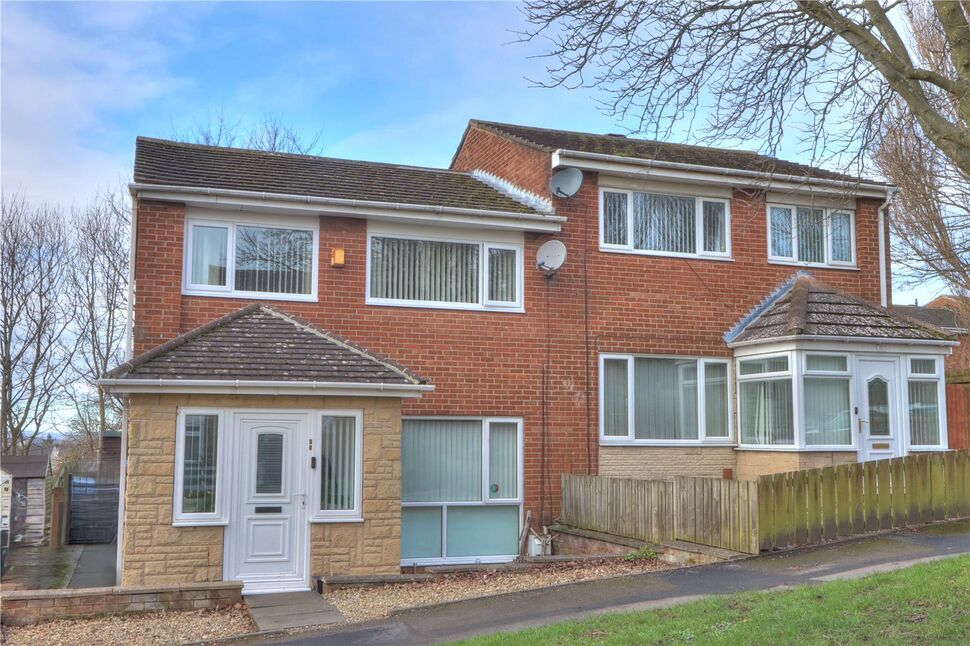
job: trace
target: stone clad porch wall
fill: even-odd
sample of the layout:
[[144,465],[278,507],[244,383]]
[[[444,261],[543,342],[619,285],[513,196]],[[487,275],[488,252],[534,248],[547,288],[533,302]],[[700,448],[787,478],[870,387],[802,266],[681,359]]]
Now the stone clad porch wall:
[[159,585],[223,580],[223,527],[172,527],[176,426],[179,407],[314,409],[362,409],[364,429],[363,523],[311,524],[311,574],[382,574],[399,572],[400,512],[400,400],[396,398],[309,397],[248,395],[132,394],[129,400],[128,456],[125,498],[125,522],[122,538],[122,585]]
[[754,480],[761,475],[854,463],[857,459],[857,451],[815,451],[805,452],[783,451],[764,451],[738,450],[737,455],[737,467],[735,478],[745,480]]

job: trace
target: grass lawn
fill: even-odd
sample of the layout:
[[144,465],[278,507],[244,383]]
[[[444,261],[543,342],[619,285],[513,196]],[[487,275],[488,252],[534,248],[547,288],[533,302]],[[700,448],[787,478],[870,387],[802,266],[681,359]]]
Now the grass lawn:
[[921,564],[894,572],[853,580],[801,586],[791,590],[771,592],[748,592],[714,597],[661,610],[607,615],[512,633],[496,633],[460,643],[473,645],[513,646],[519,644],[795,644],[801,646],[812,644],[970,644],[970,555]]

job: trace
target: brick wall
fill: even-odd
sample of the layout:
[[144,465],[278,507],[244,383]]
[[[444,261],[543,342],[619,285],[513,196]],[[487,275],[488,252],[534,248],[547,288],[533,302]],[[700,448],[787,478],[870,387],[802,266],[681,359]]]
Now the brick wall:
[[107,587],[99,588],[15,591],[3,593],[1,620],[4,625],[24,625],[56,619],[66,619],[133,612],[169,610],[193,610],[231,606],[242,601],[242,582],[215,582],[209,583],[179,584],[156,586]]
[[[597,175],[587,173],[581,191],[569,200],[553,200],[558,213],[569,218],[558,237],[568,246],[568,259],[555,278],[547,281],[532,266],[538,246],[553,236],[527,234],[525,238],[525,313],[475,312],[370,306],[365,305],[366,221],[348,218],[320,218],[319,303],[273,301],[274,305],[388,355],[433,380],[435,393],[404,402],[404,415],[499,415],[525,418],[525,504],[537,521],[550,521],[559,510],[559,473],[597,471],[597,353],[609,351],[730,356],[721,335],[798,268],[767,263],[765,195],[736,190],[732,204],[732,242],[734,258],[731,262],[609,254],[597,250]],[[136,261],[136,353],[246,304],[241,300],[180,295],[178,272],[182,256],[183,208],[178,205],[142,202],[139,206],[139,248]],[[484,169],[544,196],[551,171],[549,155],[472,127],[467,133],[453,165],[458,170]],[[869,300],[879,301],[879,286],[876,200],[860,200],[857,209],[858,271],[812,269],[817,278]],[[584,268],[588,278],[589,348],[586,352],[584,316]],[[331,268],[328,258],[332,247],[345,248],[345,267]],[[543,384],[547,339],[551,363]],[[542,434],[544,393],[546,434]]]
[[399,572],[400,513],[400,400],[393,398],[356,398],[201,395],[131,395],[125,501],[125,523],[122,541],[122,585],[159,585],[223,580],[223,527],[172,527],[176,425],[179,406],[240,408],[339,409],[363,409],[364,438],[363,457],[363,522],[311,525],[311,574],[386,574]]

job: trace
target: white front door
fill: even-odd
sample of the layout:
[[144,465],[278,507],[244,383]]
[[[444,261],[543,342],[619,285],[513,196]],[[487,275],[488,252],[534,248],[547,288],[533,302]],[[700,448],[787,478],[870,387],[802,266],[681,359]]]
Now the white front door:
[[245,593],[264,592],[279,592],[309,588],[306,564],[307,529],[303,459],[308,439],[308,421],[305,415],[281,413],[252,413],[240,412],[234,415],[232,431],[236,436],[237,456],[235,461],[232,511],[227,529],[226,570],[228,580],[243,580]]
[[899,412],[899,398],[896,359],[860,359],[858,365],[859,405],[857,411],[857,428],[859,440],[859,461],[884,459],[902,455],[902,422]]

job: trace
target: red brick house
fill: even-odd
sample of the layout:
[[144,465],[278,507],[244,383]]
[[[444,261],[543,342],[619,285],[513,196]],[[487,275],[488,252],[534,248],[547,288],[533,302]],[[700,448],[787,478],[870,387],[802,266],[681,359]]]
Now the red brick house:
[[[770,472],[947,448],[942,363],[955,343],[943,330],[891,311],[885,210],[895,188],[752,153],[471,121],[447,170],[257,152],[138,139],[135,166],[133,360],[112,373],[104,384],[129,398],[121,578],[125,583],[242,578],[250,590],[304,588],[311,574],[392,572],[402,565],[502,561],[515,557],[525,516],[546,524],[558,514],[560,474],[570,472],[662,478],[678,474],[748,477]],[[570,198],[551,194],[550,178],[563,167],[582,170],[582,185]],[[555,271],[535,267],[538,248],[551,239],[565,244],[566,261]]]

